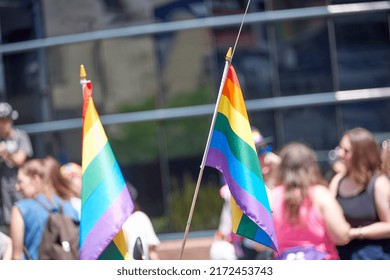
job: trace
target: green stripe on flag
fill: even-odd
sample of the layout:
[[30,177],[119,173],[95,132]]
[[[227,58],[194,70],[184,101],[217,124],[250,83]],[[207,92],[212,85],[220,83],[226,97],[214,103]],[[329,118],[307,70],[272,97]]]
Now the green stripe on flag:
[[263,181],[262,173],[261,175],[259,160],[256,151],[237,135],[231,128],[227,118],[224,114],[218,113],[216,120],[215,127],[214,129],[219,131],[224,134],[227,139],[230,149],[233,154],[241,163],[255,174]]
[[253,240],[259,227],[248,217],[244,214],[243,214],[239,224],[238,227],[236,234],[246,237]]
[[108,141],[103,148],[99,153],[92,161],[84,172],[82,180],[83,180],[82,191],[83,191],[82,200],[83,205],[90,195],[100,184],[104,179],[107,170],[111,171],[113,167],[116,162],[116,160],[110,145]]
[[118,249],[113,241],[109,243],[109,244],[99,257],[98,259],[101,260],[124,260],[124,258],[123,256]]

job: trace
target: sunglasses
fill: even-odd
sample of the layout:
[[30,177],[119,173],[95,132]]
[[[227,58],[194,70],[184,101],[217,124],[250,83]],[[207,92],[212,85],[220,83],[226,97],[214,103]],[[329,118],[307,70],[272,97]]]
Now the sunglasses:
[[264,155],[270,152],[272,152],[272,146],[268,145],[264,146],[266,147],[261,147],[257,149],[258,155]]

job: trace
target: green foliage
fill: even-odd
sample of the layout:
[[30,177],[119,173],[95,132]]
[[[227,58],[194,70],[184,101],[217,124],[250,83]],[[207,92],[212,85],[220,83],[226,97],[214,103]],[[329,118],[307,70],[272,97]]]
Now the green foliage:
[[[208,130],[210,125],[210,117],[203,117],[201,118],[186,118],[160,122],[154,121],[124,124],[118,125],[117,133],[113,133],[110,138],[110,142],[121,164],[140,163],[145,163],[158,160],[159,154],[159,137],[165,136],[168,154],[169,158],[175,158],[186,157],[196,155],[202,152],[204,148]],[[178,94],[167,101],[166,108],[204,104],[210,103],[213,95],[210,87],[205,87],[189,93]],[[135,112],[155,109],[155,101],[153,96],[145,99],[140,104],[125,105],[120,108],[120,112]]]
[[[218,186],[210,184],[201,184],[193,213],[191,224],[191,230],[205,230],[218,228],[221,211],[222,209],[223,201],[219,194]],[[171,194],[172,201],[171,220],[169,227],[171,231],[176,232],[184,231],[186,226],[195,191],[196,182],[191,179],[190,176],[186,175],[183,181],[183,186],[181,187],[177,184],[173,184],[173,190]]]
[[[177,232],[184,232],[186,227],[189,216],[190,209],[195,191],[196,182],[191,179],[189,175],[185,175],[182,185],[181,187],[177,180],[173,184],[173,190],[171,193],[171,219],[168,217],[158,217],[151,219],[156,233]],[[206,184],[201,184],[194,210],[192,218],[190,230],[192,231],[199,230],[206,230],[218,228],[223,201],[219,194],[219,187],[210,183],[204,183]]]
[[207,138],[207,134],[210,124],[210,118],[203,118],[196,118],[176,120],[170,121],[165,127],[166,134],[167,140],[167,147],[168,153],[170,158],[176,158],[189,157],[201,154],[205,148]]
[[[139,163],[154,161],[158,155],[158,144],[157,139],[158,123],[154,121],[152,122],[144,122],[124,124],[119,126],[120,133],[114,135],[110,138],[110,142],[115,152],[117,159],[123,164],[136,162]],[[133,105],[123,105],[120,112],[134,112],[150,110],[154,109],[154,99],[151,97],[146,99],[141,103]]]
[[111,137],[110,141],[118,160],[122,164],[135,163],[144,163],[153,161],[158,158],[158,143],[157,134],[158,126],[156,122],[144,122],[140,123],[135,123],[123,125],[121,127],[121,136],[117,136]]
[[198,89],[192,92],[176,94],[171,98],[168,100],[166,106],[172,108],[172,107],[193,106],[200,105],[208,103],[213,103],[214,101],[213,99],[214,97],[212,93],[212,88],[211,86],[207,86]]
[[164,216],[160,216],[160,217],[151,218],[151,219],[153,226],[154,229],[157,234],[170,232],[169,227],[169,218]]

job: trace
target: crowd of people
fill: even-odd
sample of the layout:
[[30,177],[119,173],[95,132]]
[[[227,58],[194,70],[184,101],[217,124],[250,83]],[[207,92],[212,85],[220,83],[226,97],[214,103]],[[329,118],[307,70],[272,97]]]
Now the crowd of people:
[[[220,226],[215,235],[210,254],[210,259],[288,259],[294,260],[311,259],[374,260],[390,260],[390,140],[384,140],[379,146],[371,132],[366,129],[358,127],[345,132],[330,162],[332,172],[328,179],[323,175],[318,163],[315,152],[306,144],[295,142],[285,145],[278,153],[274,153],[256,128],[252,132],[269,198],[279,248],[279,252],[273,252],[257,244],[248,251],[248,244],[254,244],[242,238],[232,236],[232,232],[227,230],[226,224],[231,224],[226,198],[220,221]],[[215,252],[218,247],[226,249]]]
[[[59,161],[51,156],[40,158],[33,157],[33,152],[31,142],[27,133],[19,129],[13,127],[13,122],[19,116],[9,103],[0,102],[0,226],[0,260],[34,260],[39,259],[39,249],[41,241],[50,212],[57,212],[61,211],[78,224],[81,217],[81,202],[82,168],[78,163],[70,162],[61,165]],[[137,207],[127,220],[123,227],[128,248],[130,259],[138,259],[133,253],[137,238],[141,241],[142,251],[138,251],[139,259],[159,259],[157,248],[159,241],[149,217],[144,213],[134,201]],[[129,190],[134,200],[137,198],[137,190],[128,182]]]
[[[332,160],[333,174],[326,179],[319,167],[315,152],[308,145],[296,142],[288,143],[278,153],[272,150],[272,139],[263,137],[258,129],[253,128],[252,133],[269,199],[279,248],[278,252],[232,233],[230,206],[230,193],[228,185],[224,185],[219,192],[224,202],[220,223],[210,250],[210,259],[235,259],[239,260],[254,259],[333,259],[360,260],[377,259],[390,259],[390,140],[384,140],[379,146],[372,133],[366,129],[358,127],[345,132],[341,139],[338,147],[334,150],[335,156]],[[0,259],[39,259],[39,246],[49,213],[47,209],[62,209],[63,213],[78,223],[80,219],[81,201],[82,169],[80,165],[72,162],[61,165],[54,157],[34,158],[31,142],[27,133],[13,127],[13,121],[19,116],[9,103],[0,102]],[[135,210],[124,224],[123,228],[131,259],[159,259],[158,247],[160,242],[149,218],[134,201],[136,206]],[[128,182],[129,191],[135,201],[137,197],[137,190]]]

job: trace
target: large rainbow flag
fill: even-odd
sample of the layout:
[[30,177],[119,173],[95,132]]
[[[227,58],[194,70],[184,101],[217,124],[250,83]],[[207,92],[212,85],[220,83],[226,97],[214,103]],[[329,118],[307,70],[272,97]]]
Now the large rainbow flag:
[[227,73],[221,93],[219,100],[216,116],[206,160],[206,165],[217,169],[222,172],[232,195],[231,201],[232,213],[232,229],[234,233],[253,240],[277,251],[278,247],[268,198],[261,170],[242,93],[237,76],[231,62],[226,61]]
[[128,252],[127,247],[122,229],[122,226],[134,209],[134,205],[119,167],[102,125],[94,104],[92,96],[92,85],[91,81],[82,80],[83,92],[83,113],[82,170],[82,202],[80,226],[80,259],[85,260],[107,259],[116,260],[128,259]]

